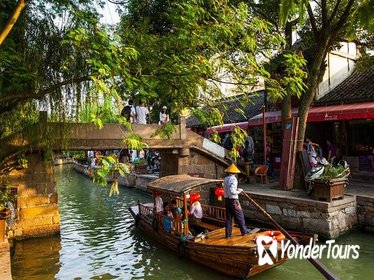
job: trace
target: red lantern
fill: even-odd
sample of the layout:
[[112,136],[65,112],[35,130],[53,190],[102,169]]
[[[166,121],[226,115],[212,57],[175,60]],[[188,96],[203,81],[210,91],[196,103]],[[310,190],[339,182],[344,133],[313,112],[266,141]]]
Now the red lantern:
[[224,194],[224,189],[221,187],[215,189],[215,194],[218,198],[219,201],[222,201],[222,197]]
[[190,201],[193,202],[200,200],[200,193],[194,193],[190,194]]

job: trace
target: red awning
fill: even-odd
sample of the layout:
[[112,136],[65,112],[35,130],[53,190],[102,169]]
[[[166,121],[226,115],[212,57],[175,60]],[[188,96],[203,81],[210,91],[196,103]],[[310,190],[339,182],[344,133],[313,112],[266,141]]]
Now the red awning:
[[[358,103],[338,105],[325,106],[315,107],[310,108],[307,121],[312,122],[337,121],[342,120],[365,119],[374,119],[374,102],[366,102],[364,103]],[[217,126],[209,128],[207,132],[211,132],[216,129],[219,133],[224,132],[228,132],[232,131],[235,126],[239,126],[243,129],[247,129],[248,125],[251,127],[254,126],[262,125],[262,114],[259,114],[245,122],[226,124],[222,126]],[[267,124],[272,123],[281,122],[281,111],[275,111],[273,112],[266,112],[265,117]],[[297,117],[297,109],[292,109],[292,115]]]
[[365,119],[374,119],[374,102],[366,102],[364,103],[359,103],[338,105],[315,107],[309,109],[308,122],[316,122],[329,121],[342,120]]
[[[364,103],[358,103],[338,105],[325,106],[315,107],[310,108],[307,121],[310,122],[316,122],[331,121],[342,120],[365,119],[374,119],[374,102],[366,102]],[[266,112],[266,123],[273,123],[281,121],[281,111],[277,111],[273,112]],[[249,125],[252,126],[262,125],[262,114],[259,114],[249,120]],[[292,109],[292,115],[297,117],[297,109]]]

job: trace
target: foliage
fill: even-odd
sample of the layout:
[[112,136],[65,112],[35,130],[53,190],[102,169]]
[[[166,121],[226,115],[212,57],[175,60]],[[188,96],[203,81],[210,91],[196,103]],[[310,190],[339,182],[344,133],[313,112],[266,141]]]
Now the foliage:
[[75,159],[79,160],[80,159],[85,159],[86,157],[86,152],[84,151],[73,151],[72,153],[71,151],[71,156]]
[[83,123],[90,123],[92,122],[96,124],[100,127],[105,123],[118,123],[118,111],[112,102],[111,97],[110,99],[107,95],[102,103],[99,102],[98,97],[92,97],[84,102],[82,109],[79,116],[79,121]]
[[[297,25],[299,38],[298,46],[304,54],[307,60],[308,76],[306,83],[308,88],[301,98],[299,109],[300,124],[297,137],[298,143],[297,150],[302,150],[302,145],[305,134],[307,117],[309,109],[316,95],[318,86],[322,79],[326,70],[325,59],[328,52],[339,46],[339,42],[346,41],[353,41],[362,46],[367,44],[368,34],[372,34],[373,29],[372,18],[374,14],[374,9],[367,8],[374,5],[374,0],[361,1],[355,0],[315,1],[316,6],[310,1],[281,0],[280,21],[283,27],[287,27],[286,22],[294,21]],[[306,14],[307,19],[303,20]]]
[[[30,98],[41,100],[46,109],[56,112],[57,119],[63,121],[70,120],[65,115],[75,116],[78,121],[93,122],[100,126],[107,122],[116,122],[114,115],[118,114],[121,99],[127,98],[137,91],[139,99],[144,99],[150,104],[167,104],[171,109],[171,118],[187,107],[198,108],[202,104],[221,97],[223,88],[233,85],[235,91],[250,92],[260,75],[275,88],[269,93],[275,97],[283,95],[276,81],[271,82],[271,78],[261,63],[270,57],[283,41],[282,37],[272,33],[273,28],[268,22],[252,16],[245,4],[231,5],[232,1],[149,1],[129,0],[124,9],[120,27],[113,29],[100,25],[98,13],[90,5],[90,1],[55,1],[50,5],[43,1],[31,1],[0,52],[2,59],[0,77],[0,111],[9,111],[18,103],[22,103]],[[14,2],[7,0],[5,4],[3,19],[13,10]],[[212,115],[204,118],[221,122],[222,112],[212,110]],[[61,23],[58,27],[55,19]]]
[[247,136],[247,132],[239,127],[235,127],[233,132],[231,135],[231,139],[233,147],[229,154],[235,161],[239,156],[239,150],[244,144],[245,139]]
[[128,165],[123,163],[120,163],[118,157],[115,155],[110,155],[108,156],[99,156],[100,162],[100,168],[95,171],[93,179],[94,183],[95,183],[103,187],[107,185],[107,179],[110,178],[112,179],[111,189],[109,195],[115,194],[115,195],[119,194],[118,187],[118,176],[125,176],[125,174],[129,173],[130,169]]
[[144,159],[136,158],[133,162],[134,164],[143,165],[147,163],[148,162]]
[[[200,105],[205,104],[209,106],[211,102],[223,96],[223,89],[238,92],[249,93],[258,81],[258,77],[262,76],[271,85],[276,84],[262,65],[262,61],[270,57],[283,41],[280,36],[271,32],[272,28],[268,22],[252,16],[244,3],[234,6],[228,1],[156,1],[135,1],[129,1],[129,12],[123,16],[121,24],[121,31],[126,44],[132,46],[138,51],[137,68],[139,94],[150,96],[157,94],[159,104],[171,104],[175,111],[180,111],[186,107],[194,107],[194,112],[206,126],[219,124],[222,119],[222,112],[213,109],[208,112],[200,109]],[[269,93],[275,98],[283,94],[278,85]]]
[[153,137],[160,136],[161,139],[171,139],[171,138],[173,134],[176,130],[175,126],[170,122],[168,122],[164,124],[159,128],[151,135],[151,139]]
[[330,179],[346,177],[348,174],[349,176],[349,168],[345,167],[344,166],[339,164],[335,166],[331,165],[333,164],[329,164],[325,167],[322,177],[321,175],[321,179],[326,180]]
[[27,102],[23,104],[18,104],[11,110],[0,115],[0,139],[4,137],[9,136],[15,133],[22,131],[23,128],[32,125],[38,121],[39,112],[38,112],[34,102],[30,101],[32,102]]
[[0,208],[4,208],[6,203],[9,202],[13,202],[17,199],[17,195],[12,194],[11,185],[7,180],[2,188],[0,188]]
[[28,161],[24,156],[20,156],[18,159],[18,168],[20,168],[24,169],[28,168]]
[[267,66],[267,67],[273,78],[273,87],[268,87],[268,92],[270,93],[275,90],[281,93],[282,96],[286,96],[287,94],[292,93],[300,98],[302,94],[307,88],[305,81],[307,77],[307,73],[305,69],[307,62],[304,58],[302,53],[300,52],[297,54],[293,52],[284,52],[271,61]]
[[127,138],[123,139],[123,142],[128,149],[133,150],[137,150],[139,151],[143,149],[148,147],[148,145],[146,143],[142,142],[142,138],[137,134],[130,134]]
[[122,116],[118,117],[118,121],[120,124],[124,126],[125,130],[130,131],[132,131],[132,126],[131,122],[127,121],[128,120],[124,117],[120,117]]
[[215,129],[212,134],[210,136],[210,140],[216,143],[221,143],[221,138],[219,134]]
[[361,72],[370,71],[374,71],[374,55],[365,54],[358,59],[355,70]]

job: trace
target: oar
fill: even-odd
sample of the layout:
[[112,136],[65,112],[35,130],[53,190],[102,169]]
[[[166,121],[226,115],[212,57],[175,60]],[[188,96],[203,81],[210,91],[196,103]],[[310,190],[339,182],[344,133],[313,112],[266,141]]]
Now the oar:
[[[255,208],[261,212],[265,217],[269,219],[274,226],[278,229],[295,245],[299,245],[299,244],[296,239],[295,239],[280,225],[271,217],[269,213],[268,213],[255,201],[250,197],[243,191],[240,193],[245,196],[249,202],[253,204]],[[316,267],[325,278],[331,280],[335,280],[339,279],[338,277],[333,274],[330,270],[319,261],[315,259],[311,258],[308,258],[308,261],[315,267]]]

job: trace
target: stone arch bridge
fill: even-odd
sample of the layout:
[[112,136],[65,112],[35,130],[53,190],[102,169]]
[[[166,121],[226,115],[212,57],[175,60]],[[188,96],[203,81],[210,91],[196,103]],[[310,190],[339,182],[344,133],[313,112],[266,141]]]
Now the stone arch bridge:
[[42,159],[46,150],[62,151],[67,150],[104,150],[125,148],[122,139],[131,133],[135,133],[141,136],[143,142],[147,143],[149,147],[159,150],[162,158],[167,160],[162,161],[160,168],[160,176],[185,173],[196,174],[210,178],[223,178],[224,170],[230,162],[227,158],[225,149],[193,132],[186,129],[185,120],[181,117],[180,124],[174,126],[174,131],[170,139],[162,139],[158,136],[153,136],[160,126],[156,125],[133,125],[133,131],[127,131],[120,124],[107,124],[101,129],[91,124],[61,123],[48,123],[46,113],[40,115],[40,121],[21,132],[0,140],[0,163],[3,167],[12,161],[17,160],[17,153],[24,153],[28,161],[28,169],[15,169],[6,175],[0,173],[0,184],[9,181],[13,187],[17,189],[16,220],[13,228],[8,231],[8,238],[26,238],[57,233],[60,229],[60,223],[58,207],[58,199],[53,166],[46,164]]
[[123,141],[124,138],[133,133],[138,134],[149,147],[159,150],[163,158],[168,158],[163,163],[160,170],[160,176],[174,174],[193,173],[197,173],[209,178],[218,178],[224,175],[224,169],[230,162],[227,156],[227,151],[222,147],[190,130],[186,129],[185,123],[185,119],[181,118],[179,125],[174,125],[174,132],[169,139],[163,139],[155,133],[161,127],[155,124],[143,125],[138,125],[134,124],[131,131],[126,130],[121,124],[105,124],[101,129],[92,124],[64,123],[47,123],[45,114],[41,114],[40,122],[31,126],[19,133],[0,140],[0,162],[5,160],[20,151],[28,154],[33,151],[44,151],[47,147],[55,151],[72,150],[108,150],[125,148]]

